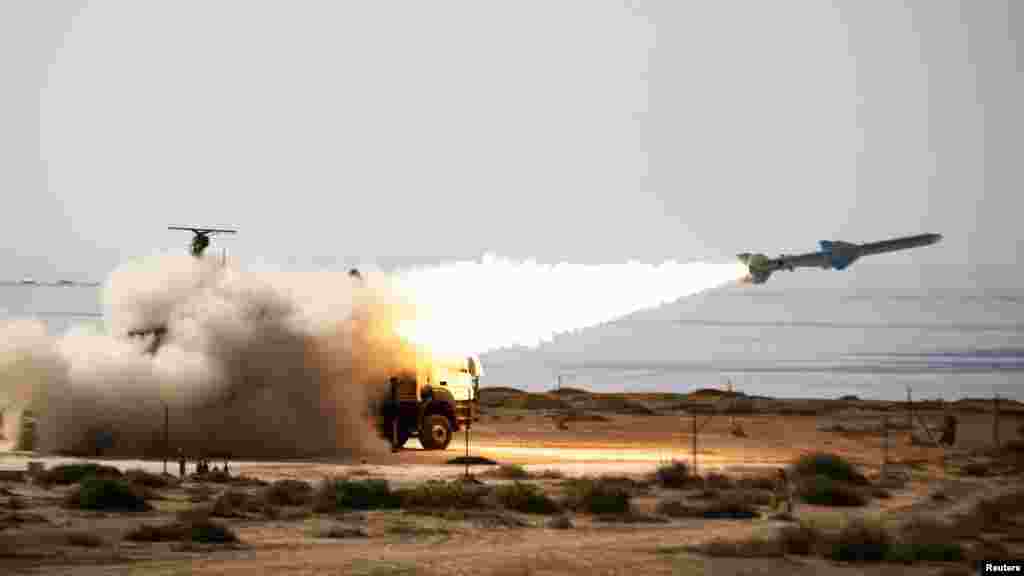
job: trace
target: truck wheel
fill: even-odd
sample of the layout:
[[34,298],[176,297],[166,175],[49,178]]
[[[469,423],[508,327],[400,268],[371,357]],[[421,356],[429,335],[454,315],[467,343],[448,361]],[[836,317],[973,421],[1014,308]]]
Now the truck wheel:
[[446,449],[452,438],[452,432],[451,425],[447,417],[441,414],[434,413],[427,416],[423,421],[419,436],[420,441],[424,448],[428,450],[442,450]]

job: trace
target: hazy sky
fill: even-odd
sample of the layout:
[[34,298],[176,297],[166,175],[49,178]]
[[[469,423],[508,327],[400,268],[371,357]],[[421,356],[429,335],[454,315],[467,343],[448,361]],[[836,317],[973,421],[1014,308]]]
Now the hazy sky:
[[477,257],[489,250],[509,257],[587,263],[729,257],[739,251],[791,252],[813,250],[823,237],[858,241],[923,232],[943,232],[944,244],[855,268],[857,275],[810,274],[799,283],[930,283],[954,268],[958,285],[1023,284],[1017,254],[1024,246],[1020,224],[1024,119],[1024,4],[1009,2],[599,2],[161,2],[12,2],[0,3],[0,191],[6,201],[0,235],[0,276],[101,278],[121,260],[166,249],[186,249],[188,234],[165,230],[175,224],[239,227],[238,237],[214,240],[241,257],[295,270],[372,262],[385,266]]

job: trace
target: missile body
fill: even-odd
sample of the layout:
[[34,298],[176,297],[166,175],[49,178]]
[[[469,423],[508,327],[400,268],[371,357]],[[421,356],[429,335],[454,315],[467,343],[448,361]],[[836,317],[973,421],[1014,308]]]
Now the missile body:
[[941,234],[923,234],[861,244],[825,240],[819,241],[820,251],[795,256],[783,255],[773,259],[761,254],[744,253],[737,256],[748,268],[749,274],[746,280],[756,284],[764,283],[773,272],[780,270],[794,270],[798,267],[818,267],[826,269],[844,270],[862,256],[879,254],[934,244],[942,239]]

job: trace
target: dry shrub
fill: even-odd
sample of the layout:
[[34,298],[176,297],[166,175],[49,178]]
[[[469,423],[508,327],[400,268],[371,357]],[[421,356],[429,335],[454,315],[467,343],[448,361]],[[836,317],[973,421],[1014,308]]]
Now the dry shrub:
[[397,501],[403,507],[413,509],[452,509],[461,510],[487,507],[487,498],[491,492],[490,488],[454,481],[450,482],[440,481],[429,481],[408,489],[396,491]]
[[144,524],[129,532],[124,538],[130,541],[137,542],[161,542],[184,541],[188,542],[221,544],[238,542],[237,535],[227,526],[207,519],[190,522],[178,522],[162,525],[150,525]]
[[580,512],[585,512],[593,514],[622,514],[630,511],[631,505],[632,491],[624,486],[623,483],[602,478],[595,479],[583,477],[583,478],[567,480],[563,484],[565,488],[565,495],[564,504],[567,508]]
[[550,529],[564,530],[573,528],[574,526],[570,518],[565,515],[560,515],[550,519],[545,525]]
[[882,499],[887,499],[891,498],[891,494],[889,490],[881,486],[875,486],[870,489],[870,495],[875,498]]
[[515,464],[506,464],[499,467],[491,473],[496,477],[510,479],[526,479],[530,477],[529,472],[519,465]]
[[951,562],[962,561],[966,555],[965,550],[957,541],[957,531],[955,527],[929,518],[915,517],[903,525],[896,541],[890,549],[887,560],[894,562],[912,563],[921,561],[944,562]]
[[444,526],[426,526],[413,522],[401,519],[400,518],[386,528],[386,533],[404,536],[430,536],[439,535],[446,536],[450,534],[450,530]]
[[768,475],[759,475],[738,478],[735,483],[738,488],[772,491],[776,490],[777,481],[775,477]]
[[828,453],[814,453],[801,456],[792,466],[793,472],[799,477],[815,477],[822,476],[837,481],[857,486],[865,486],[869,484],[868,480],[852,463],[840,456]]
[[738,489],[725,492],[723,498],[729,498],[738,500],[750,506],[768,506],[772,505],[775,499],[775,492],[761,489]]
[[893,544],[893,540],[891,536],[880,524],[859,519],[854,519],[845,526],[831,543],[827,556],[832,560],[848,562],[881,562],[888,556]]
[[533,484],[528,484],[517,481],[511,485],[499,486],[495,491],[496,498],[504,507],[524,513],[533,514],[553,514],[561,511],[561,506],[541,491],[539,487]]
[[223,475],[227,477],[227,482],[236,487],[263,487],[268,485],[268,482],[253,477],[241,476],[229,476],[225,474]]
[[255,478],[243,476],[231,476],[230,473],[220,469],[215,469],[203,474],[196,473],[191,476],[192,480],[196,482],[205,482],[219,484],[230,484],[237,487],[258,487],[267,486],[268,482]]
[[653,515],[647,514],[631,509],[624,513],[604,514],[600,514],[594,517],[594,521],[608,523],[635,524],[643,523],[656,524],[662,524],[669,523],[670,519],[662,515]]
[[692,496],[693,498],[701,500],[716,499],[721,498],[721,491],[717,489],[709,488],[703,488]]
[[267,512],[270,507],[265,503],[244,492],[229,489],[216,498],[210,512],[213,517],[228,518],[244,518],[250,515],[261,515],[275,516],[274,511]]
[[177,480],[172,476],[160,474],[154,474],[141,469],[132,469],[124,472],[124,479],[134,485],[144,487],[150,489],[165,489],[177,484]]
[[522,528],[530,525],[528,522],[516,515],[504,510],[446,510],[439,515],[447,520],[470,521],[477,525],[487,528]]
[[400,494],[393,492],[386,480],[378,479],[352,480],[335,478],[323,480],[314,497],[314,509],[318,512],[336,512],[355,509],[360,510],[396,508],[402,504]]
[[312,501],[313,493],[313,487],[308,483],[303,481],[291,479],[282,479],[274,482],[264,490],[264,500],[269,504],[277,506],[303,506],[308,504]]
[[101,547],[104,543],[103,539],[95,533],[86,531],[68,531],[63,534],[65,541],[68,545],[80,547],[94,548]]
[[957,527],[964,533],[991,531],[1000,530],[1012,523],[1014,518],[1024,512],[1024,490],[1019,489],[993,498],[979,500],[968,513],[958,518]]
[[207,485],[203,484],[188,486],[185,490],[186,494],[188,495],[191,502],[196,503],[206,502],[212,498],[215,492],[215,490]]
[[720,473],[712,472],[705,475],[704,482],[705,487],[722,490],[731,488],[734,486],[734,482],[727,476]]
[[967,552],[968,560],[974,562],[1003,558],[1009,558],[1011,555],[1010,550],[1002,543],[994,540],[986,539],[980,539],[973,544]]
[[807,523],[802,522],[794,525],[788,525],[781,528],[778,535],[778,541],[782,550],[787,554],[800,555],[809,555],[818,552],[821,548],[824,541],[823,535],[818,529]]
[[314,535],[319,538],[336,539],[357,538],[364,538],[368,537],[367,532],[361,528],[334,524],[327,527],[319,529]]
[[692,505],[675,499],[660,501],[656,509],[658,513],[671,517],[696,517],[712,519],[750,519],[759,517],[756,507],[740,493],[725,493],[716,498],[696,505]]
[[546,469],[534,475],[539,479],[563,479],[564,475],[561,471],[553,469]]
[[700,516],[700,509],[696,506],[690,505],[679,499],[668,499],[657,502],[656,513],[673,518],[696,517]]
[[0,515],[0,530],[10,527],[17,527],[26,524],[31,524],[36,523],[41,524],[45,524],[49,522],[44,516],[38,514],[22,512],[13,512]]
[[981,477],[989,475],[990,469],[988,464],[980,462],[970,462],[962,467],[962,472],[964,475],[976,477]]
[[150,510],[151,506],[146,502],[146,496],[137,488],[118,478],[102,476],[89,476],[81,481],[80,485],[68,494],[65,500],[66,507],[91,510],[128,511],[143,511]]
[[863,506],[867,504],[868,499],[863,489],[845,482],[822,475],[809,478],[800,478],[797,484],[797,493],[806,503],[825,506],[848,507]]
[[691,474],[690,467],[686,462],[673,460],[671,463],[664,465],[658,467],[654,474],[654,478],[658,484],[665,488],[684,488],[693,484],[700,479]]

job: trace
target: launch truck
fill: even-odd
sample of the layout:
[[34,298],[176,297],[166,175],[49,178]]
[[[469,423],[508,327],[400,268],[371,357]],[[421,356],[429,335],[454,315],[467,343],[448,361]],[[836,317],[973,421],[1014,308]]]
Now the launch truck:
[[479,420],[479,384],[483,369],[478,358],[471,356],[461,360],[444,362],[434,361],[421,363],[415,371],[392,376],[389,381],[389,393],[378,408],[378,430],[381,436],[390,442],[393,450],[402,448],[410,437],[416,436],[425,450],[443,450],[448,447],[454,433]]

